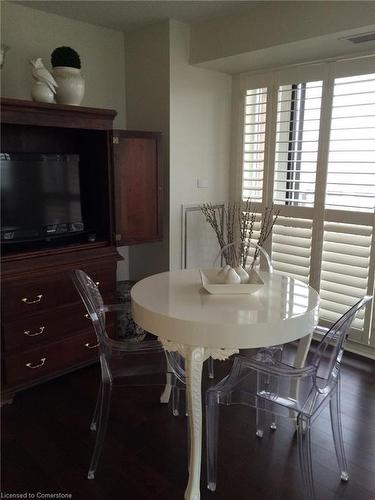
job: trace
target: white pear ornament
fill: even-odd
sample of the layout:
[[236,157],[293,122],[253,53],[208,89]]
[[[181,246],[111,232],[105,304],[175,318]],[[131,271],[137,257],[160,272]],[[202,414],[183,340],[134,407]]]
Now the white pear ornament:
[[225,281],[225,284],[239,284],[241,283],[241,279],[240,277],[235,270],[231,267],[230,267],[227,273]]
[[223,284],[226,282],[227,274],[230,268],[230,266],[228,265],[226,265],[222,268],[221,268],[216,277],[217,279],[217,283],[222,284]]
[[31,90],[31,95],[33,100],[38,102],[42,102],[53,103],[56,92],[56,88],[58,85],[56,81],[52,75],[44,66],[41,57],[34,60],[30,60],[30,64],[33,66],[32,70],[33,82]]
[[249,279],[249,275],[247,271],[240,265],[234,268],[234,269],[239,276],[241,281],[241,283],[248,283]]

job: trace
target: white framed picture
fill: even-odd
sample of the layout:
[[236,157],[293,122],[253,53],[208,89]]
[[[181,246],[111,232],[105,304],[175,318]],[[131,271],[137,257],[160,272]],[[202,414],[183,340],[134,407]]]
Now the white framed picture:
[[[200,208],[202,204],[191,204],[182,206],[181,214],[182,220],[181,226],[182,230],[182,244],[181,269],[198,268],[208,268],[213,267],[215,260],[219,254],[220,248],[215,234],[211,227],[207,222]],[[221,216],[224,217],[223,209],[225,203],[214,203],[213,206],[217,207]],[[220,265],[221,261],[215,263]]]

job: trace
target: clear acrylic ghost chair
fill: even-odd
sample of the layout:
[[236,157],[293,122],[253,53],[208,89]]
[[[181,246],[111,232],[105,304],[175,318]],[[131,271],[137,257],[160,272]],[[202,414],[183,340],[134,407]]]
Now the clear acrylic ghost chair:
[[[252,262],[250,266],[246,265],[246,270],[251,266],[251,269],[255,269],[257,272],[264,271],[269,273],[273,273],[274,271],[270,256],[265,249],[256,243],[249,241],[248,246],[252,247],[253,251],[253,255],[250,255]],[[260,351],[267,349],[268,353],[272,355],[279,360],[283,359],[282,358],[283,345],[278,345],[265,348],[261,348]],[[236,243],[228,245],[221,250],[224,251],[228,247],[232,245],[238,244],[238,241]]]
[[[246,262],[245,268],[251,267],[259,270],[261,269],[269,272],[273,272],[273,268],[271,260],[269,255],[264,248],[256,243],[249,241],[246,246],[253,248],[253,252],[249,256],[252,260],[250,266]],[[224,257],[224,255],[229,254],[236,260],[239,251],[239,247],[242,241],[238,240],[224,246],[219,252],[214,261],[214,268]],[[264,264],[260,261],[262,256],[264,259]]]
[[[174,361],[178,360],[178,366],[175,366],[173,370],[176,375],[175,384],[171,390],[172,402],[172,409],[173,415],[178,416],[181,412],[181,406],[184,399],[180,394],[185,392],[185,382],[184,359],[177,354]],[[253,248],[256,253],[254,260],[254,268],[259,271],[261,266],[260,261],[260,257],[263,256],[265,265],[261,268],[266,271],[272,273],[273,271],[272,263],[270,257],[266,251],[260,246],[257,243],[249,242],[249,246]],[[223,255],[226,250],[239,245],[240,241],[236,241],[223,247],[219,252],[213,262],[213,267],[215,267],[222,261]],[[267,347],[268,352],[277,359],[281,360],[282,356],[283,347],[282,345]],[[208,376],[210,379],[214,379],[214,360],[210,357],[207,361]],[[276,418],[274,418],[270,425],[271,429],[276,429]],[[187,416],[187,409],[185,409],[185,413]]]
[[[250,267],[258,272],[262,270],[266,272],[273,273],[274,271],[270,256],[265,249],[256,243],[250,241],[246,244],[253,249],[253,253],[249,252],[248,260],[252,260],[250,264],[246,263],[245,268],[249,269]],[[258,352],[260,354],[264,351],[278,360],[281,361],[283,352],[283,345],[277,345],[259,349]],[[222,257],[227,250],[234,252],[238,252],[238,249],[241,242],[238,240],[223,247],[216,258],[214,264]],[[271,420],[270,427],[273,430],[277,430],[276,415]],[[210,357],[212,364],[211,370],[213,375],[213,361]]]
[[[263,436],[265,412],[276,413],[281,416],[296,419],[299,458],[306,498],[310,500],[315,499],[311,455],[311,426],[324,407],[329,403],[333,438],[341,479],[347,482],[349,478],[343,443],[340,406],[340,367],[345,343],[352,323],[358,311],[368,304],[372,298],[366,295],[343,315],[330,329],[316,348],[310,365],[299,369],[281,362],[277,360],[265,350],[253,358],[238,356],[229,375],[206,393],[207,470],[208,489],[212,491],[216,489],[217,444],[218,429],[219,405],[241,404],[257,408],[258,418],[256,424],[258,437]],[[278,388],[277,394],[272,391],[273,386]],[[291,389],[297,382],[297,390]]]
[[[245,267],[247,270],[251,265],[251,269],[254,269],[259,272],[261,270],[271,273],[273,272],[273,268],[271,260],[269,255],[264,248],[256,243],[250,241],[246,244],[253,249],[253,253],[248,256],[253,260],[249,267],[247,264]],[[214,268],[221,259],[222,259],[226,252],[233,253],[238,252],[238,248],[241,242],[238,240],[223,247],[220,251],[215,259],[214,264]],[[279,345],[267,348],[270,352],[279,359],[281,359],[283,346]],[[210,358],[211,363],[211,367],[209,373],[213,375],[209,377],[214,379],[213,374],[213,366],[212,361],[214,361]]]
[[[180,357],[178,365],[174,370],[178,370],[179,376],[176,372],[177,381],[175,378],[175,383],[172,390],[171,388],[171,398],[173,415],[178,416],[180,413],[181,403],[183,399],[180,393],[185,391],[184,359]],[[257,256],[255,260],[257,270],[260,266],[260,256],[263,255],[266,265],[265,270],[269,272],[273,272],[271,260],[267,252],[257,244],[250,242],[250,246],[257,250]],[[283,346],[274,346],[269,348],[270,353],[279,359],[281,359]],[[210,357],[207,361],[208,367],[207,365],[209,379],[214,379],[214,360]],[[232,243],[227,245],[219,252],[214,261],[213,266],[216,266],[222,256],[223,251],[237,243]],[[270,426],[272,429],[276,429],[276,423],[274,418]],[[162,399],[166,398],[163,392]],[[172,387],[168,384],[167,382],[167,387]],[[167,390],[169,394],[169,389],[167,389]]]
[[[176,372],[177,379],[174,385],[171,393],[172,399],[172,409],[173,415],[178,416],[181,412],[181,406],[183,398],[181,397],[181,393],[185,392],[185,382],[184,359],[177,354],[177,360],[179,356],[178,367],[175,367],[174,371],[178,370],[179,376]],[[265,270],[269,272],[273,272],[273,269],[270,257],[266,251],[260,246],[250,241],[249,244],[257,253],[255,260],[257,270],[260,266],[260,256],[264,256],[265,266]],[[223,247],[217,255],[213,263],[213,267],[216,267],[221,260],[222,260],[223,254],[226,250],[239,244],[241,242],[237,241]],[[210,356],[207,361],[208,378],[212,380],[215,376],[214,367],[214,361]],[[280,359],[282,355],[282,346],[275,346],[269,348],[273,355]],[[271,422],[271,428],[276,429],[276,422]],[[183,413],[187,414],[187,410]]]
[[[114,340],[107,335],[105,321],[105,312],[123,310],[125,304],[104,305],[99,289],[91,278],[84,272],[80,270],[74,270],[72,278],[92,321],[98,343],[101,369],[101,381],[96,406],[90,427],[91,431],[96,431],[96,440],[88,474],[88,479],[94,479],[95,474],[105,438],[109,414],[111,393],[113,387],[163,385],[167,368],[166,354],[168,359],[168,367],[177,366],[178,362],[171,353],[165,353],[161,343],[157,340],[148,340],[142,329],[143,335],[124,340]],[[171,373],[172,388],[174,384],[174,373]]]

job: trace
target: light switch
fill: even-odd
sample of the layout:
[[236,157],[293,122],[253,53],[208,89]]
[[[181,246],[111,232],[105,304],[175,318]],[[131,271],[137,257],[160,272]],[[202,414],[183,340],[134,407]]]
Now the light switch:
[[208,179],[206,178],[197,178],[197,187],[200,188],[208,188]]

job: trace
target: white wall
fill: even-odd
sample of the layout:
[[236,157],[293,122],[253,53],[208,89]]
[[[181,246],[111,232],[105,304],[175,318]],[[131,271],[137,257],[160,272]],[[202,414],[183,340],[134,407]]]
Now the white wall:
[[[130,247],[131,278],[137,279],[150,274],[181,267],[181,204],[227,199],[229,186],[229,148],[231,96],[231,77],[214,71],[189,66],[189,26],[175,21],[168,21],[153,25],[126,36],[125,49],[127,84],[127,124],[129,129],[160,130],[163,134],[163,154],[166,201],[164,208],[164,239],[162,243]],[[208,189],[197,189],[197,177],[207,179]]]
[[127,79],[126,93],[127,105],[127,129],[139,130],[158,131],[162,132],[162,161],[164,190],[163,209],[163,241],[155,243],[142,245],[135,245],[129,248],[131,265],[130,274],[130,279],[139,279],[151,274],[167,270],[169,266],[169,112],[170,108],[169,97],[169,79],[170,75],[169,66],[169,21],[164,21],[133,33],[125,37],[125,55]]
[[[46,67],[50,68],[50,55],[54,48],[64,45],[72,46],[80,55],[82,66],[82,73],[85,79],[86,87],[85,94],[82,105],[103,108],[115,109],[118,114],[113,125],[118,128],[125,128],[125,71],[124,38],[123,33],[36,10],[15,3],[1,2],[1,42],[11,47],[6,55],[4,67],[1,71],[1,96],[6,97],[31,100],[30,91],[32,79],[29,59],[41,56]],[[129,265],[126,248],[121,248],[120,252],[126,259],[118,264],[118,279],[127,279]]]
[[[181,204],[198,203],[209,201],[220,201],[228,198],[230,166],[230,125],[231,103],[231,76],[213,71],[195,67],[189,65],[190,35],[189,26],[175,21],[171,21],[170,32],[170,200],[170,269],[176,269],[181,267]],[[208,188],[201,189],[197,187],[197,178],[207,179]]]
[[29,59],[41,56],[46,67],[51,69],[50,56],[54,48],[64,45],[72,46],[80,55],[82,64],[82,74],[85,78],[86,86],[85,94],[82,105],[103,108],[115,109],[118,113],[115,123],[116,127],[125,128],[125,79],[124,38],[121,32],[100,27],[77,21],[12,3],[1,2],[1,42],[11,47],[6,56],[4,67],[1,72],[1,96],[23,99],[31,99],[30,90],[32,80]]

